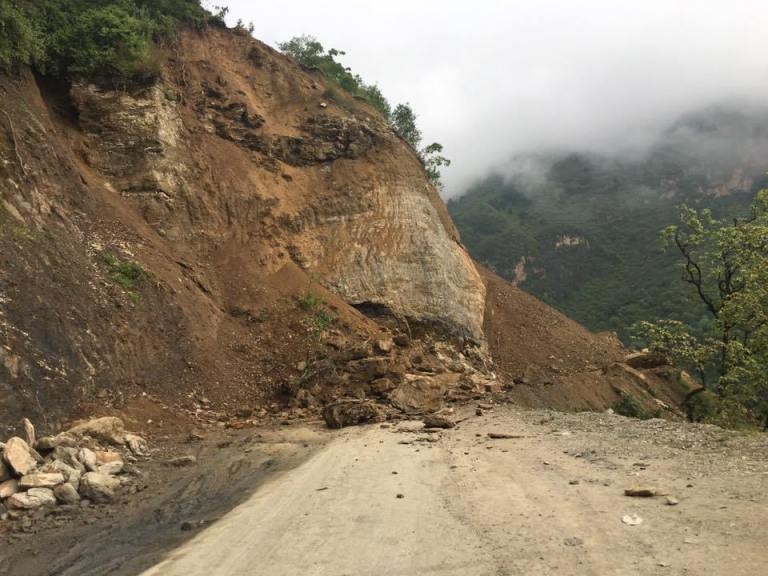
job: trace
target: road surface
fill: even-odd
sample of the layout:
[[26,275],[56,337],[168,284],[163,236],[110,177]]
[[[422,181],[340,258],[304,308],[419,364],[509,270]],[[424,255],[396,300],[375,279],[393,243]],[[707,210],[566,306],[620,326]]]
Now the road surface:
[[[143,576],[374,576],[639,575],[706,575],[753,576],[763,573],[768,562],[768,497],[768,464],[763,457],[765,440],[747,439],[707,429],[704,442],[695,428],[654,421],[638,422],[611,415],[563,415],[498,408],[485,416],[468,419],[453,429],[435,433],[415,431],[421,424],[409,422],[387,428],[376,426],[343,430],[329,445],[299,467],[272,480],[243,503],[148,570]],[[628,498],[623,490],[640,485],[653,485],[662,495],[652,498]],[[501,432],[523,437],[492,440],[487,432]],[[639,516],[640,525],[624,524],[623,516]],[[680,502],[669,506],[665,493]]]

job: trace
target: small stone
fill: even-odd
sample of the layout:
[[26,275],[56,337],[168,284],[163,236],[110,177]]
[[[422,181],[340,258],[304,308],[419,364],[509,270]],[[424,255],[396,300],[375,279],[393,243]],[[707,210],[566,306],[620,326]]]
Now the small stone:
[[404,494],[398,493],[396,496],[397,499],[402,499],[404,498]]
[[627,489],[625,489],[624,494],[630,497],[641,497],[645,498],[654,497],[657,493],[656,487],[644,486],[641,487],[634,487]]
[[125,442],[132,453],[137,456],[149,456],[149,448],[148,444],[145,439],[137,435],[129,433],[125,435]]
[[77,504],[80,500],[80,496],[76,488],[71,483],[65,483],[56,487],[53,491],[56,498],[61,504],[72,505]]
[[624,515],[621,520],[625,524],[631,526],[636,526],[642,524],[643,520],[642,518],[635,514],[630,515]]
[[679,500],[676,498],[671,496],[667,496],[666,499],[666,504],[670,506],[675,506],[679,504]]
[[449,429],[455,427],[456,423],[446,417],[435,415],[428,415],[423,418],[424,426],[427,428],[434,428]]
[[569,483],[569,485],[579,485],[579,480],[570,480]]
[[177,457],[168,460],[166,464],[177,467],[183,467],[195,464],[197,462],[197,458],[192,455],[185,455]]
[[394,346],[394,342],[392,338],[382,338],[377,341],[375,345],[376,351],[380,353],[387,354],[391,352]]
[[563,541],[566,546],[576,547],[577,546],[582,546],[584,542],[581,538],[575,537],[569,537],[571,538],[567,538]]

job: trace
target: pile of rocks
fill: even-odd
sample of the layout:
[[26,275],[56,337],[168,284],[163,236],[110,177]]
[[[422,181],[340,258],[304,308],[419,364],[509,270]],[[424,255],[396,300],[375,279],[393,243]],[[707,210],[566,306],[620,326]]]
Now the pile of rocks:
[[29,420],[23,419],[25,438],[13,437],[0,444],[0,519],[4,520],[23,511],[58,505],[75,505],[84,500],[95,503],[108,503],[113,501],[120,487],[130,483],[130,477],[127,473],[132,461],[149,454],[147,443],[139,436],[126,432],[122,420],[114,417],[105,417],[85,422],[55,436],[36,438],[35,429]]

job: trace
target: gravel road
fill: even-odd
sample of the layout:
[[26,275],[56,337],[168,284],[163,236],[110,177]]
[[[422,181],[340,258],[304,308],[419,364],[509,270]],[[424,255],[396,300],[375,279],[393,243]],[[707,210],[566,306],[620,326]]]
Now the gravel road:
[[[566,414],[498,407],[449,430],[425,433],[416,422],[344,430],[302,465],[270,481],[224,517],[169,554],[143,576],[297,576],[377,576],[434,575],[438,576],[569,575],[707,575],[752,576],[763,573],[768,559],[768,441],[763,434],[744,435],[709,427],[653,420],[640,421],[607,414]],[[660,495],[650,498],[625,497],[624,489],[650,485]],[[488,432],[511,434],[516,438],[490,439]],[[639,526],[623,523],[624,516],[641,518]]]

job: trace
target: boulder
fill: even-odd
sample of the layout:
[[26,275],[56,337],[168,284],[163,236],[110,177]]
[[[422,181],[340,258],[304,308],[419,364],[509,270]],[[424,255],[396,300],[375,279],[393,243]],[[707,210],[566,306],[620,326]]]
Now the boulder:
[[327,405],[323,411],[323,417],[328,427],[333,429],[373,422],[380,422],[384,420],[384,416],[378,406],[371,402],[355,400],[347,400]]
[[0,501],[8,498],[19,491],[18,485],[18,481],[15,479],[11,479],[0,483]]
[[19,475],[23,475],[27,474],[36,468],[38,463],[42,458],[31,448],[27,442],[18,437],[13,437],[6,442],[3,455],[5,462]]
[[430,413],[439,411],[443,406],[443,399],[447,390],[446,384],[442,378],[424,377],[415,377],[408,375],[405,381],[398,386],[389,396],[391,404],[405,413]]
[[87,498],[93,502],[100,503],[108,503],[113,501],[115,496],[115,492],[120,485],[120,481],[114,477],[96,472],[88,472],[81,478],[79,490],[79,494],[83,497]]
[[125,442],[125,437],[126,433],[123,421],[116,417],[103,417],[79,424],[70,429],[67,433],[76,437],[89,436],[95,439],[115,445],[123,445]]
[[80,500],[80,496],[76,488],[71,483],[65,483],[54,488],[54,495],[61,504],[70,505],[77,504]]
[[62,473],[33,473],[21,477],[19,481],[19,487],[23,490],[34,488],[52,488],[66,481]]
[[49,488],[33,488],[25,492],[18,492],[11,496],[6,500],[6,504],[9,508],[16,509],[34,509],[49,505],[56,505],[56,499],[53,491]]

